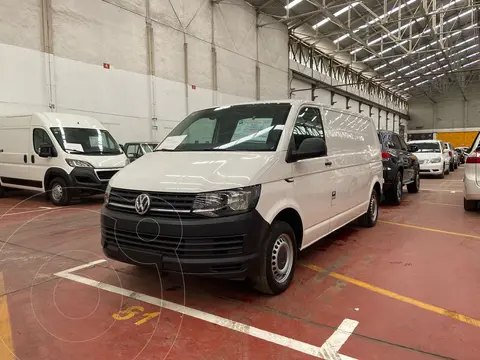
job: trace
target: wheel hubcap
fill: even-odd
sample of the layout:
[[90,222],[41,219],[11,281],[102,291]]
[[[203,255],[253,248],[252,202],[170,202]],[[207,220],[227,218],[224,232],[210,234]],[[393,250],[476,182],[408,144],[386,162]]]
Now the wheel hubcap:
[[60,201],[63,196],[63,189],[59,184],[55,184],[52,188],[52,197],[55,199],[53,200]]
[[283,234],[278,237],[273,246],[272,254],[271,267],[274,278],[276,282],[281,283],[285,282],[289,276],[292,270],[294,253],[293,244],[291,238],[287,234]]
[[371,210],[371,218],[373,222],[375,222],[377,218],[378,214],[378,206],[376,198],[374,194],[372,194],[370,206]]

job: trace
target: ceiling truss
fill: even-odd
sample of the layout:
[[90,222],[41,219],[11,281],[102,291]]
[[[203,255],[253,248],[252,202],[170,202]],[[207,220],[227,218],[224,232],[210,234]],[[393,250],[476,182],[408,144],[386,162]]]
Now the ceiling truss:
[[478,18],[480,14],[480,2],[476,0],[370,0],[341,2],[337,0],[248,0],[253,6],[287,25],[290,32],[290,57],[306,66],[312,66],[321,73],[330,73],[339,79],[343,77],[345,82],[355,84],[399,104],[414,96],[422,95],[433,101],[436,94],[456,90],[467,100],[466,87],[474,83],[480,83],[480,42]]

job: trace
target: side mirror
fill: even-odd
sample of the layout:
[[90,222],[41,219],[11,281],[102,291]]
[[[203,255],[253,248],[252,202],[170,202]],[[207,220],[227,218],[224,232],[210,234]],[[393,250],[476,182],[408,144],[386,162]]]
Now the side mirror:
[[300,145],[298,150],[293,150],[291,147],[287,155],[286,159],[287,163],[295,162],[299,160],[318,157],[324,156],[327,154],[327,150],[325,141],[319,138],[314,137],[308,138],[302,141]]
[[419,146],[413,145],[408,145],[408,148],[409,152],[417,152],[419,150],[418,147]]
[[49,144],[41,144],[39,150],[39,156],[43,158],[54,157],[56,156],[56,152],[53,146]]
[[389,141],[387,144],[388,148],[393,149],[395,148],[395,144],[393,142]]

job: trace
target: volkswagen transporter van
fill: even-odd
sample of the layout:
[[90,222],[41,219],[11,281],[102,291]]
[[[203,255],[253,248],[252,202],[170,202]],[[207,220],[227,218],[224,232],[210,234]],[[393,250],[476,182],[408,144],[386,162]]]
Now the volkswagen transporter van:
[[383,172],[380,145],[372,118],[318,104],[298,101],[258,102],[210,108],[194,112],[181,121],[152,153],[146,154],[117,173],[110,181],[101,215],[103,252],[109,257],[123,262],[158,266],[163,271],[240,279],[249,278],[261,292],[277,294],[287,289],[293,277],[298,252],[355,219],[368,228],[376,224],[383,181]]

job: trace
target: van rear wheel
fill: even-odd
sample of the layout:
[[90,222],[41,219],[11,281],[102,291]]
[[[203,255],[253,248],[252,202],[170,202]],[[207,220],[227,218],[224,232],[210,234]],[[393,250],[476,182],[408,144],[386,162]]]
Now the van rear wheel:
[[366,213],[362,215],[359,219],[359,223],[361,226],[368,227],[373,227],[376,225],[378,217],[379,209],[379,200],[378,202],[379,197],[378,192],[374,189],[373,188],[370,200],[368,209]]
[[63,178],[57,177],[50,182],[49,190],[50,192],[50,198],[53,204],[57,206],[64,206],[69,204],[71,200],[71,192],[68,188],[66,182]]
[[276,295],[285,291],[289,286],[292,280],[295,270],[297,254],[297,248],[295,234],[292,228],[288,223],[281,221],[274,221],[271,226],[270,230],[263,242],[263,247],[260,256],[260,263],[258,273],[253,279],[254,287],[259,291],[266,294]]
[[6,189],[2,186],[0,186],[0,198],[2,198],[6,195],[5,194]]

